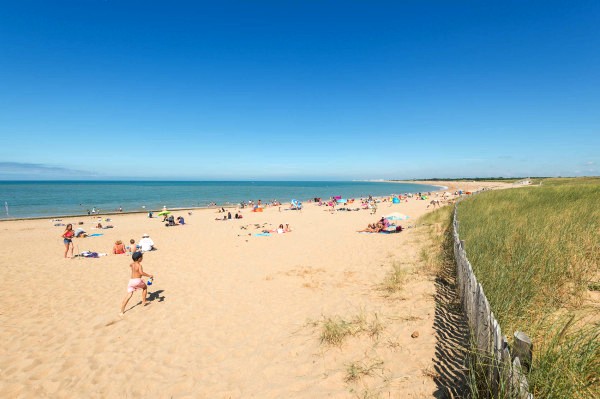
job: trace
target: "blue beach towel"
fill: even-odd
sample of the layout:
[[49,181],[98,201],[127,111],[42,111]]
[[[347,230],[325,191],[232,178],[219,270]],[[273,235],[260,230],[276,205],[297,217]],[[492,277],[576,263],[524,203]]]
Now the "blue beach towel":
[[93,233],[95,234],[91,234],[87,237],[94,237],[101,236],[104,234],[98,233]]
[[254,236],[271,236],[271,234],[269,233],[255,233]]

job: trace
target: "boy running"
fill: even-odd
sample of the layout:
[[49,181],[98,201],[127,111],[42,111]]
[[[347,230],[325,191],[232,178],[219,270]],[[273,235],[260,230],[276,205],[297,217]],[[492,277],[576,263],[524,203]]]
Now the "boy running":
[[146,276],[153,280],[153,275],[148,274],[144,272],[141,263],[143,259],[143,254],[140,252],[134,252],[132,256],[133,261],[130,265],[131,269],[131,278],[129,281],[127,289],[128,292],[124,298],[122,303],[120,312],[118,316],[124,316],[125,308],[128,302],[131,298],[134,292],[139,289],[142,289],[142,304],[144,307],[147,303],[146,299],[147,287],[142,278],[142,276]]

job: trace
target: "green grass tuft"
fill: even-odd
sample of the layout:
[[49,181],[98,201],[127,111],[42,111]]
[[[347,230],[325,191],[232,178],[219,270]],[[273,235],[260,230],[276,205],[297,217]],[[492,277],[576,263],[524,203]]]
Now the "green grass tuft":
[[381,359],[369,359],[365,361],[359,361],[353,362],[347,365],[346,371],[345,382],[355,382],[361,379],[366,376],[371,376],[376,373],[383,373],[384,369],[383,367],[384,363]]
[[353,331],[352,324],[347,322],[342,319],[338,317],[329,317],[324,320],[322,326],[322,330],[320,338],[321,343],[333,346],[340,346],[343,342],[347,336],[352,335]]
[[383,281],[380,285],[379,289],[384,292],[384,295],[388,297],[398,293],[402,291],[406,282],[408,274],[406,270],[402,268],[402,265],[397,262],[393,262],[391,271],[388,273]]

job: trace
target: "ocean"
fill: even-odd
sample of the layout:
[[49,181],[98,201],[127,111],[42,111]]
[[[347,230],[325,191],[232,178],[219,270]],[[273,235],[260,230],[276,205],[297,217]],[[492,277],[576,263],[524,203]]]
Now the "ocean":
[[214,201],[220,206],[226,206],[244,201],[261,199],[263,203],[275,199],[285,203],[293,199],[304,201],[315,197],[326,198],[339,195],[345,198],[357,198],[370,196],[385,196],[393,194],[437,191],[441,187],[404,183],[368,182],[277,181],[33,181],[0,181],[0,219],[50,217],[87,214],[88,210],[96,209],[101,213],[114,212],[120,208],[125,212],[138,212],[168,208],[188,208],[205,207]]

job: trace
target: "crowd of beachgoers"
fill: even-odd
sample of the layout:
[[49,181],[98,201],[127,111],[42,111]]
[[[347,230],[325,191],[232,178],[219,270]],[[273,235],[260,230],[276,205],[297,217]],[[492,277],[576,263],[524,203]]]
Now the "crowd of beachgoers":
[[[345,199],[340,196],[332,196],[326,200],[317,197],[309,199],[306,203],[325,208],[328,212],[369,210],[373,216],[381,206],[405,203],[410,200],[429,201],[427,208],[431,206],[436,207],[452,201],[453,196],[445,192],[419,192],[379,197],[368,196],[364,198],[354,199]],[[142,289],[142,302],[146,304],[146,297],[147,287],[142,278],[149,275],[144,272],[141,263],[145,252],[154,251],[158,249],[148,233],[144,233],[137,244],[134,238],[128,239],[128,245],[121,239],[116,240],[110,252],[115,255],[127,254],[132,256],[133,261],[130,265],[132,271],[127,297],[124,299],[120,315],[124,316],[125,306],[135,291]],[[238,203],[234,216],[229,208],[219,207],[214,201],[212,204],[222,216],[215,217],[215,221],[226,221],[243,219],[242,210],[249,208],[251,212],[262,212],[267,208],[278,207],[279,213],[283,210],[302,211],[303,203],[294,199],[286,206],[277,200],[263,201],[259,199],[255,201],[251,200]],[[104,252],[85,251],[74,254],[74,239],[99,236],[103,233],[90,234],[83,228],[84,222],[80,221],[76,230],[71,223],[66,224],[62,237],[65,249],[64,258],[84,257],[89,258],[97,258],[109,254]],[[400,233],[405,228],[396,220],[406,220],[409,216],[397,213],[393,213],[387,216],[383,216],[363,229],[356,231],[360,233]],[[151,219],[156,218],[167,227],[183,226],[186,224],[184,216],[174,216],[165,205],[159,212],[149,211],[146,216]],[[278,234],[289,233],[293,231],[288,223],[280,223],[276,228],[268,228],[266,224],[254,226],[261,232],[256,232],[254,236],[269,236],[273,233]],[[113,229],[112,218],[102,218],[94,215],[94,219],[92,229]],[[63,226],[62,219],[52,219],[56,226]],[[464,193],[456,191],[453,195],[458,196]],[[246,229],[250,226],[240,226],[240,229]],[[97,208],[93,208],[94,214],[98,212]],[[188,216],[192,216],[192,211],[188,211]],[[118,212],[123,212],[121,207]]]
[[[309,199],[304,203],[324,207],[328,212],[369,210],[373,216],[377,211],[379,206],[396,204],[413,200],[428,201],[427,209],[431,206],[435,208],[451,202],[457,196],[471,193],[460,190],[452,193],[444,192],[428,192],[408,193],[379,197],[369,196],[356,199],[345,199],[340,196],[332,196],[327,199],[316,197]],[[258,199],[239,202],[233,214],[230,205],[219,205],[215,202],[211,202],[210,206],[216,209],[221,216],[214,217],[216,221],[226,221],[234,219],[243,219],[242,211],[248,209],[252,212],[263,212],[264,208],[277,207],[279,211],[288,210],[302,211],[303,202],[293,200],[287,205],[275,199],[264,201]],[[60,223],[62,219],[52,219],[56,226],[66,226],[65,230],[61,236],[65,246],[64,257],[95,257],[108,255],[104,252],[85,251],[74,254],[74,248],[73,239],[101,235],[101,233],[90,233],[83,228],[84,222],[78,222],[78,226],[75,230],[71,224]],[[144,233],[137,244],[133,237],[126,241],[116,240],[110,254],[132,254],[137,251],[145,252],[157,249],[148,234]],[[391,223],[389,219],[383,216],[378,220],[357,232],[379,233],[402,232],[402,226]],[[161,211],[147,211],[148,218],[162,217],[162,221],[166,227],[182,226],[186,224],[184,216],[180,215],[176,217],[164,205]],[[103,219],[98,215],[101,211],[94,206],[87,214],[94,217],[91,229],[109,229],[114,228],[111,217]],[[277,233],[292,232],[288,224],[281,223],[277,228],[269,229],[263,229],[261,233]],[[191,216],[193,211],[188,211],[186,215]],[[119,207],[117,212],[123,212],[123,208]]]

